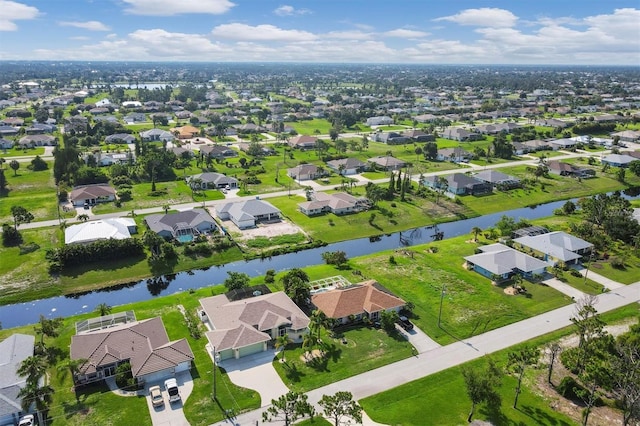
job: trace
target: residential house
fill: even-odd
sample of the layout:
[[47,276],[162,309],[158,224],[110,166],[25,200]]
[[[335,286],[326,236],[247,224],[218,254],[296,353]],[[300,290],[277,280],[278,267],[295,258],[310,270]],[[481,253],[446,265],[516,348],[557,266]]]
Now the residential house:
[[381,132],[377,133],[374,133],[372,137],[373,141],[384,143],[390,145],[396,145],[405,144],[410,141],[408,137],[401,134],[397,132]]
[[611,154],[604,156],[601,160],[602,164],[611,166],[624,168],[628,167],[630,163],[634,161],[638,161],[638,159],[632,156],[622,153],[624,154]]
[[304,150],[309,149],[313,149],[316,147],[316,143],[318,139],[317,137],[305,135],[299,135],[289,139],[288,143],[291,147]]
[[222,220],[231,220],[239,229],[243,229],[255,227],[259,223],[264,222],[279,221],[281,216],[281,211],[266,201],[257,199],[243,201],[224,204],[216,208],[217,216]]
[[233,177],[229,177],[223,174],[218,173],[214,172],[206,172],[199,174],[193,175],[187,178],[187,183],[191,186],[191,180],[200,180],[199,187],[198,189],[208,189],[233,188],[237,188],[238,184],[238,180]]
[[[442,177],[436,176],[426,176],[423,181],[425,185],[433,189],[446,189],[446,192],[452,195],[481,195],[493,192],[492,191],[492,185],[474,177],[461,173],[456,173]],[[440,179],[444,177],[444,182]]]
[[526,236],[534,236],[544,234],[550,231],[546,228],[538,226],[528,226],[530,227],[521,228],[514,230],[511,235],[511,238],[514,239]]
[[[276,154],[276,151],[268,145],[260,144],[261,155],[267,156]],[[242,143],[238,143],[238,147],[241,151],[246,152],[248,152],[252,144],[244,142],[240,142]]]
[[367,168],[367,164],[356,158],[348,157],[348,158],[333,160],[327,162],[327,167],[339,174],[345,176],[361,173]]
[[394,157],[390,156],[379,156],[377,157],[368,158],[367,162],[372,164],[372,166],[378,169],[387,170],[385,171],[399,170],[407,164],[405,162]]
[[420,130],[414,129],[413,130],[409,130],[402,133],[405,137],[409,138],[410,141],[415,142],[424,142],[435,141],[435,136],[431,134],[428,134]]
[[625,130],[619,132],[611,133],[612,138],[613,137],[618,137],[620,141],[625,142],[640,142],[640,130]]
[[230,299],[229,294],[208,297],[200,300],[203,314],[203,320],[209,322],[212,330],[205,333],[211,351],[215,351],[215,355],[219,360],[236,359],[267,350],[268,343],[285,334],[291,339],[299,342],[308,331],[309,319],[299,307],[283,292],[268,293],[263,295],[261,291],[256,291],[257,294],[247,293],[252,297],[236,300]]
[[170,142],[175,139],[174,135],[170,132],[160,129],[155,128],[146,131],[140,132],[140,136],[143,141],[157,141]]
[[128,124],[132,124],[146,122],[147,120],[146,115],[143,113],[134,112],[136,113],[130,113],[123,117],[123,121]]
[[565,138],[561,139],[558,139],[549,141],[549,143],[554,151],[557,150],[569,150],[575,148],[577,144],[577,141],[573,139],[569,138]]
[[530,250],[535,253],[542,256],[545,261],[552,265],[560,263],[567,264],[577,264],[582,257],[590,254],[593,248],[593,244],[574,236],[561,231],[556,231],[538,235],[521,237],[513,240],[514,247]]
[[136,138],[133,135],[125,133],[119,133],[115,134],[109,135],[105,137],[105,142],[111,144],[111,143],[116,144],[123,143],[127,144],[131,144],[135,143]]
[[463,142],[480,140],[484,137],[480,133],[474,132],[461,128],[447,127],[442,134],[442,138]]
[[12,425],[17,424],[21,416],[24,414],[22,408],[22,398],[18,396],[20,392],[26,385],[26,377],[19,375],[17,372],[20,367],[22,362],[29,357],[34,355],[34,349],[35,339],[33,335],[19,334],[15,333],[0,342],[0,424]]
[[91,221],[69,226],[64,230],[65,236],[65,244],[88,244],[98,240],[119,239],[119,240],[131,238],[131,234],[135,234],[137,230],[135,221],[130,218],[107,218],[99,220]]
[[464,257],[467,269],[472,270],[494,281],[498,282],[506,280],[517,274],[527,278],[531,278],[535,275],[543,274],[549,265],[543,261],[502,244],[497,243],[478,247],[480,253],[470,256]]
[[16,127],[5,125],[0,125],[0,136],[4,137],[13,136],[17,135],[19,129]]
[[336,320],[341,324],[368,318],[373,321],[379,320],[382,313],[392,311],[399,312],[407,303],[374,280],[369,280],[349,286],[312,294],[311,303],[328,317]]
[[293,179],[300,181],[309,180],[313,180],[325,175],[324,170],[314,164],[301,164],[295,167],[287,169],[287,175]]
[[568,176],[582,178],[590,178],[596,176],[595,170],[588,168],[584,168],[576,166],[571,164],[558,161],[550,161],[546,164],[550,173],[562,176]]
[[98,166],[109,166],[115,164],[134,164],[135,160],[135,156],[133,152],[125,152],[119,153],[115,152],[109,153],[104,153],[101,151],[96,152],[98,153],[92,154],[86,154],[83,161],[87,162],[89,155],[93,155],[95,158]]
[[178,146],[173,147],[169,150],[175,154],[177,158],[181,158],[185,156],[189,158],[193,158],[194,154],[190,149],[188,149]]
[[531,141],[519,142],[513,142],[512,144],[514,147],[514,153],[517,155],[522,155],[527,153],[540,151],[543,150],[551,150],[553,149],[550,143],[546,141],[540,140],[529,140]]
[[19,127],[24,125],[24,119],[23,119],[19,117],[6,117],[0,120],[0,125],[10,126],[15,127]]
[[565,121],[553,118],[551,118],[547,119],[537,120],[536,124],[539,126],[544,126],[558,128],[565,128],[572,125],[574,123],[567,121]]
[[10,140],[4,138],[0,138],[0,149],[5,150],[10,149],[14,146],[14,142]]
[[358,198],[344,192],[340,192],[329,194],[322,192],[314,192],[311,196],[311,200],[306,202],[300,203],[298,205],[299,210],[304,214],[308,216],[313,216],[330,212],[337,215],[341,215],[366,210],[369,206],[368,200],[364,198]]
[[88,118],[81,115],[75,115],[77,116],[66,117],[64,125],[64,132],[68,134],[72,132],[79,133],[86,133],[88,126]]
[[502,189],[510,189],[517,188],[522,186],[520,179],[503,173],[495,170],[484,170],[474,175],[474,177],[490,184],[495,188]]
[[418,115],[413,118],[420,123],[423,123],[434,122],[440,119],[440,117],[433,114],[421,114],[423,115]]
[[476,129],[479,133],[486,134],[494,135],[500,133],[511,133],[513,130],[525,127],[517,123],[511,122],[504,123],[496,123],[477,126]]
[[79,207],[85,205],[93,205],[100,203],[114,201],[116,197],[116,192],[114,188],[107,184],[92,184],[94,185],[79,186],[74,188],[69,195],[69,199],[73,205]]
[[200,129],[196,127],[189,125],[185,125],[187,126],[177,127],[171,130],[176,134],[178,139],[188,139],[196,137],[200,134]]
[[394,124],[394,120],[390,117],[386,116],[374,116],[376,117],[371,117],[367,118],[366,123],[367,126],[372,126],[389,125]]
[[448,148],[438,149],[436,159],[439,161],[448,161],[458,163],[463,162],[467,162],[473,158],[474,154],[463,149],[464,148],[456,147],[454,148]]
[[57,130],[57,126],[55,124],[41,123],[34,123],[25,129],[25,134],[39,134],[52,133]]
[[201,234],[208,234],[217,230],[217,225],[215,221],[207,211],[203,209],[193,208],[195,209],[166,214],[153,214],[145,216],[144,220],[149,229],[165,239],[175,238],[182,242],[188,241]]
[[136,322],[133,312],[127,313],[132,320],[127,319],[123,324],[118,320],[125,313],[115,314],[96,318],[76,324],[77,333],[72,337],[70,349],[70,360],[87,359],[74,376],[74,381],[81,384],[99,381],[115,375],[117,367],[122,363],[129,362],[133,376],[140,384],[158,382],[183,371],[188,371],[192,365],[194,356],[187,339],[183,338],[175,341],[170,341],[161,318],[156,317]]
[[57,138],[51,135],[37,134],[32,135],[28,135],[21,138],[17,143],[22,147],[30,147],[30,148],[42,146],[53,146],[57,145]]
[[238,152],[230,147],[219,145],[204,145],[199,148],[200,154],[207,156],[210,158],[218,159],[229,158],[238,156]]

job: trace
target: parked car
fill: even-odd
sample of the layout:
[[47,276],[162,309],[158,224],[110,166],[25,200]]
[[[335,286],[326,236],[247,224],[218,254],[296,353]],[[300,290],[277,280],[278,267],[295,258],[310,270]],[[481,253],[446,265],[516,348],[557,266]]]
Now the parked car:
[[164,382],[165,388],[169,396],[169,402],[172,403],[176,402],[181,400],[181,396],[180,396],[177,382],[175,378],[170,378],[172,379],[168,379]]
[[33,415],[31,414],[27,414],[21,418],[18,424],[18,426],[33,426],[35,423],[35,419]]
[[154,386],[150,387],[149,392],[154,407],[158,407],[164,405],[164,401],[161,390],[160,386],[155,385],[157,386]]
[[400,326],[404,329],[408,331],[413,329],[415,327],[414,326],[409,320],[406,316],[400,316],[398,322]]

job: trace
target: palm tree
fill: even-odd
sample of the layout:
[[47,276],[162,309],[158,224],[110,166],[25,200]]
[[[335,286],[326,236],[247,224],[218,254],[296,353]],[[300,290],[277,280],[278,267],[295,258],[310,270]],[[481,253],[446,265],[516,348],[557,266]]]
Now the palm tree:
[[102,304],[97,305],[96,309],[94,310],[100,314],[100,316],[104,316],[110,314],[112,309],[113,308],[109,305],[105,303],[100,303]]
[[54,389],[48,385],[39,386],[38,383],[31,383],[27,382],[26,386],[19,391],[18,396],[21,400],[22,411],[28,412],[32,404],[34,404],[38,412],[38,424],[45,424],[44,420],[47,416],[46,412],[52,401],[52,394],[54,393]]
[[[88,360],[84,358],[74,359],[69,358],[57,365],[57,370],[60,371],[67,371],[67,370],[71,373],[71,377],[73,382],[73,388],[75,392],[76,380],[76,376],[80,369]],[[76,392],[76,401],[79,402],[79,396]]]
[[474,237],[474,242],[477,242],[478,238],[478,236],[482,231],[482,229],[476,226],[477,227],[473,227],[471,231],[473,233]]
[[283,335],[279,336],[275,339],[275,348],[277,349],[282,348],[282,352],[281,361],[285,363],[285,351],[286,347],[291,341],[287,333]]
[[39,379],[43,376],[46,371],[47,367],[47,363],[43,357],[33,355],[35,356],[30,356],[24,359],[20,365],[17,371],[18,375],[25,377],[27,383],[38,383]]
[[312,313],[310,317],[309,330],[310,328],[311,333],[315,333],[317,342],[321,340],[320,339],[321,329],[327,325],[327,317],[325,313],[320,310],[316,309]]

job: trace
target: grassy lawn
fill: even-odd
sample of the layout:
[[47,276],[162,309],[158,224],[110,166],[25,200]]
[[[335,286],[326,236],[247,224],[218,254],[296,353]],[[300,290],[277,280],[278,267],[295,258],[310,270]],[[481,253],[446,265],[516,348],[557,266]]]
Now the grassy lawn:
[[[300,344],[292,344],[288,346],[285,355],[286,362],[274,361],[273,365],[284,382],[291,390],[304,392],[386,365],[412,356],[412,347],[400,334],[390,337],[386,332],[371,327],[359,326],[337,333],[335,339],[323,333],[322,339],[325,344],[325,356],[308,363],[303,362],[302,357],[305,351]],[[346,339],[346,344],[342,342],[342,338]]]
[[[469,209],[480,215],[494,212],[497,205],[502,210],[507,210],[546,203],[553,201],[586,196],[623,189],[628,186],[598,171],[596,178],[579,180],[569,177],[563,177],[555,175],[540,178],[538,185],[526,188],[503,191],[495,191],[491,194],[479,197],[467,196],[459,198]],[[522,178],[532,176],[527,174],[526,167],[520,166],[501,169],[502,172]],[[626,180],[629,185],[640,184],[640,178],[633,176]]]
[[479,166],[485,166],[498,164],[502,164],[510,162],[527,160],[527,158],[523,157],[514,156],[514,157],[507,159],[498,158],[492,157],[488,159],[488,162],[486,158],[479,158],[471,160],[471,164],[472,163]]
[[[527,294],[511,296],[504,293],[505,286],[493,286],[487,278],[463,268],[464,256],[472,255],[478,244],[468,241],[471,237],[463,236],[409,249],[383,252],[351,260],[350,264],[353,269],[362,271],[366,278],[374,278],[400,297],[415,304],[413,319],[418,327],[439,343],[444,344],[455,342],[455,338],[467,338],[571,303],[571,299],[549,287],[526,282]],[[446,332],[437,326],[442,288],[444,283],[445,289],[441,321]],[[390,262],[390,256],[394,257],[395,264]],[[438,248],[435,252],[427,248]]]
[[[4,150],[0,150],[0,157],[3,158],[8,159],[13,157],[34,156],[38,155],[42,156],[45,151],[45,147],[37,147],[25,149],[21,148],[14,147],[13,149]],[[21,164],[21,167],[26,167],[26,164]],[[8,165],[4,167],[8,169]]]
[[[301,135],[305,135],[328,134],[332,126],[330,122],[325,119],[314,119],[312,120],[308,120],[293,122],[287,122],[283,123],[287,126],[290,126],[295,129],[296,132]],[[319,133],[315,131],[318,129]]]
[[588,274],[586,280],[582,277],[577,277],[572,275],[567,271],[559,280],[587,294],[596,295],[603,293],[604,288],[602,285],[588,278]]
[[[436,205],[432,200],[415,197],[408,197],[406,202],[396,201],[392,202],[380,201],[377,207],[369,211],[353,214],[338,216],[331,213],[313,217],[308,217],[299,211],[297,205],[306,199],[302,196],[272,198],[268,201],[281,210],[285,216],[303,229],[314,238],[327,242],[334,242],[395,232],[463,217],[469,217],[474,215],[462,206],[447,200],[441,200],[440,205]],[[364,189],[356,186],[353,190],[354,195],[364,195]],[[376,217],[370,222],[372,213]]]
[[601,260],[593,262],[590,268],[593,272],[604,276],[618,282],[625,284],[631,284],[640,281],[640,257],[630,250],[619,253],[626,257],[625,267],[622,269],[612,267],[610,260]]
[[[457,366],[358,401],[374,421],[391,425],[456,424],[466,424],[466,417],[472,405],[466,393],[464,382],[461,372],[462,366]],[[502,425],[543,425],[566,426],[576,424],[571,418],[551,408],[550,400],[542,396],[535,385],[535,380],[546,372],[545,365],[535,368],[528,368],[523,381],[523,390],[519,398],[517,410],[512,408],[516,379],[508,375],[504,376],[500,392],[502,403],[498,411],[489,410],[484,404],[478,406],[474,418]],[[630,305],[601,316],[607,323],[637,316],[639,311],[637,305]],[[533,340],[529,344],[539,347],[575,332],[575,327],[569,327]],[[491,358],[500,366],[506,365],[508,353],[518,347],[514,347],[492,354]],[[482,366],[485,360],[480,359],[463,364],[472,368]]]
[[[236,412],[258,408],[260,404],[260,398],[257,393],[234,385],[223,370],[218,372],[218,390],[217,395],[220,405],[214,403],[211,399],[212,379],[212,362],[205,348],[206,338],[195,339],[190,336],[183,319],[176,306],[181,303],[187,310],[196,309],[200,298],[223,292],[224,288],[220,286],[201,289],[197,291],[180,293],[114,308],[113,313],[133,309],[138,320],[158,316],[162,316],[170,341],[186,337],[195,356],[193,372],[194,390],[185,404],[185,414],[191,425],[204,425],[224,420],[224,409],[231,408]],[[82,388],[78,393],[78,402],[72,389],[70,375],[66,370],[58,371],[54,366],[49,369],[50,382],[55,391],[50,413],[52,425],[112,425],[129,424],[134,417],[137,424],[150,425],[151,421],[145,399],[140,397],[120,397],[110,392],[103,386],[97,385]],[[58,364],[68,357],[70,341],[75,329],[74,325],[76,321],[96,316],[93,312],[65,319],[58,338],[45,340],[46,345],[56,347],[59,355],[56,361]],[[0,330],[0,341],[15,332],[33,334],[33,325],[7,330]]]
[[55,219],[58,217],[56,192],[56,188],[53,176],[53,161],[47,161],[49,169],[41,171],[33,171],[28,169],[26,163],[20,163],[20,167],[16,173],[6,165],[5,168],[5,175],[9,190],[6,194],[0,195],[0,223],[12,221],[11,212],[11,207],[15,205],[19,205],[24,207],[34,215],[35,221]]

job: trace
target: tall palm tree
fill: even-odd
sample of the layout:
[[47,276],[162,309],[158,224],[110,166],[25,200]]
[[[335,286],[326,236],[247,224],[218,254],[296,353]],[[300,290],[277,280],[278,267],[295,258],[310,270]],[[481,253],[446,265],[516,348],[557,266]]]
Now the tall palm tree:
[[45,374],[47,367],[46,361],[42,356],[30,356],[24,359],[20,365],[17,371],[18,375],[25,377],[27,383],[38,383],[39,379]]
[[110,314],[112,310],[112,307],[109,305],[105,303],[101,303],[96,307],[95,311],[99,313],[101,315],[99,316],[104,316]]
[[[73,388],[75,392],[76,380],[76,376],[80,369],[88,360],[84,358],[74,359],[69,358],[57,365],[57,371],[68,371],[71,373],[71,377],[73,382]],[[76,401],[79,402],[79,396],[76,392]]]
[[321,329],[327,325],[327,317],[325,313],[320,310],[316,309],[312,313],[310,317],[309,330],[310,328],[311,333],[315,334],[316,340],[320,340]]
[[476,226],[471,229],[472,234],[473,232],[474,238],[474,242],[477,242],[478,238],[478,236],[482,231],[482,229]]
[[282,354],[281,359],[284,363],[285,359],[285,351],[286,347],[291,341],[287,333],[283,335],[279,336],[275,339],[275,348],[277,349],[282,348]]
[[27,382],[26,386],[19,391],[18,396],[21,400],[22,411],[28,412],[33,403],[38,411],[38,418],[39,424],[45,424],[43,420],[47,417],[46,413],[52,401],[52,396],[55,390],[49,385],[45,385],[41,386],[37,383],[31,383]]

